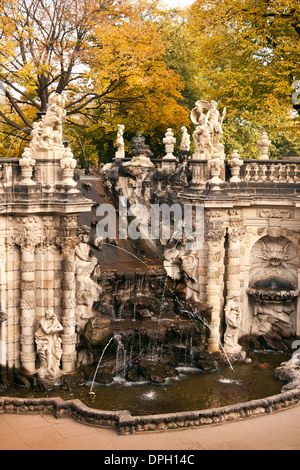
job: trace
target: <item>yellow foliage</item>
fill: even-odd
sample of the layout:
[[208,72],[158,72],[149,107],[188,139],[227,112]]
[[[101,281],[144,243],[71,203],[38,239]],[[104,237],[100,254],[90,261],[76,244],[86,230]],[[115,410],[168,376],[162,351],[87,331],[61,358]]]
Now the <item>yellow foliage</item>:
[[177,103],[182,99],[181,91],[184,85],[178,75],[166,64],[165,55],[168,44],[161,34],[153,19],[153,12],[158,4],[158,0],[84,0],[14,0],[7,2],[0,0],[3,8],[0,12],[0,29],[2,40],[0,46],[0,79],[4,82],[14,108],[11,115],[0,112],[0,117],[7,128],[11,128],[12,120],[18,132],[26,126],[27,135],[38,111],[45,111],[49,96],[53,92],[64,93],[67,105],[67,125],[101,126],[107,129],[112,114],[121,116],[128,125],[132,127],[130,121],[138,122],[140,126],[149,130],[159,127],[163,130],[173,124],[184,125],[188,116],[186,109]]

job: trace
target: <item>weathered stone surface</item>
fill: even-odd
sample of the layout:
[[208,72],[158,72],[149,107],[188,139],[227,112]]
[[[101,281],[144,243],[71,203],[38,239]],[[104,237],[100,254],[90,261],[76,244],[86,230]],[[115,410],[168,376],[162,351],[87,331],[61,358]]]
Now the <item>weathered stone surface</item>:
[[139,371],[142,376],[146,379],[156,383],[163,383],[166,378],[171,377],[175,377],[178,373],[175,368],[161,362],[155,361],[148,361],[147,360],[139,362]]
[[87,324],[84,332],[84,336],[87,340],[91,346],[98,346],[105,343],[111,334],[110,325],[110,320],[106,318],[100,317],[96,317],[89,320]]

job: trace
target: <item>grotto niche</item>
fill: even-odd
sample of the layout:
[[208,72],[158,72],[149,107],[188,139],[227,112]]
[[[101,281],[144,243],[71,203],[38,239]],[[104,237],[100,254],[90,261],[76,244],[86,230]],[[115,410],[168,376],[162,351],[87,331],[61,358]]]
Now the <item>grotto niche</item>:
[[297,265],[298,267],[298,255],[297,250],[292,241],[283,236],[277,237],[265,236],[256,242],[252,249],[250,261],[251,265],[249,276],[249,287],[247,291],[252,300],[252,316],[250,333],[261,338],[267,338],[266,342],[266,346],[270,345],[272,349],[278,349],[275,344],[280,344],[279,349],[284,348],[284,344],[288,344],[296,335],[297,299],[299,295]]

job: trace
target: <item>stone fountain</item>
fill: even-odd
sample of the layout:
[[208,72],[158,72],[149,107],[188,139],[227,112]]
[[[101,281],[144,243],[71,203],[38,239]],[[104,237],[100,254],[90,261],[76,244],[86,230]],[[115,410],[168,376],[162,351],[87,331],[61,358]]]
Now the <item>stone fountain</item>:
[[[247,363],[247,353],[251,347],[290,351],[292,342],[299,336],[299,216],[300,162],[260,159],[243,161],[235,150],[228,159],[221,141],[226,110],[220,113],[216,102],[197,101],[190,120],[196,127],[191,140],[186,127],[181,127],[182,139],[177,157],[175,130],[167,129],[164,141],[166,151],[162,159],[156,159],[140,133],[134,140],[131,159],[126,156],[123,137],[125,126],[118,125],[117,148],[114,161],[99,170],[88,171],[78,170],[71,148],[63,143],[62,131],[65,114],[63,97],[52,94],[46,116],[32,128],[31,142],[20,159],[3,159],[1,170],[0,261],[1,276],[0,359],[2,381],[17,380],[29,385],[55,387],[77,377],[108,384],[118,375],[132,382],[149,381],[163,384],[167,378],[176,376],[178,365],[193,365],[204,371],[215,370],[228,361]],[[124,209],[127,226],[138,237],[127,237],[118,229],[113,236],[103,233],[104,208],[109,212],[105,223],[124,227]],[[163,208],[170,218],[153,218],[153,208]]]

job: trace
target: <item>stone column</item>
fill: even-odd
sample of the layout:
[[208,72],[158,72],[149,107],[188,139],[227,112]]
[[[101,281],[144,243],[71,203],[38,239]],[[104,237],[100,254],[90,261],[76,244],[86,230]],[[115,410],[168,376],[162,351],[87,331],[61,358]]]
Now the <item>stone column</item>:
[[20,300],[21,318],[21,365],[24,373],[31,375],[36,372],[35,335],[35,323],[36,319],[35,315],[36,299],[36,285],[35,274],[36,270],[35,263],[35,251],[36,245],[41,241],[33,233],[29,232],[24,236],[16,240],[16,243],[20,246],[21,252],[21,296]]
[[226,284],[226,295],[225,318],[226,328],[224,336],[224,348],[226,352],[236,358],[245,359],[245,353],[242,352],[242,348],[238,343],[239,333],[242,319],[241,300],[241,241],[244,234],[243,220],[241,212],[236,210],[229,211],[228,246],[226,271],[227,275]]
[[228,230],[228,251],[227,274],[226,286],[227,292],[227,299],[233,296],[240,296],[240,282],[241,266],[240,261],[241,249],[240,244],[242,232],[242,228],[236,228],[230,227]]
[[76,292],[75,265],[75,248],[78,241],[77,236],[77,216],[66,216],[61,218],[61,232],[60,243],[62,254],[62,323],[64,330],[63,329],[62,344],[63,351],[62,358],[62,368],[64,373],[71,373],[75,372],[76,360],[77,356],[76,351]]
[[224,217],[222,213],[216,211],[208,214],[208,219],[206,225],[207,232],[206,237],[208,248],[208,254],[207,258],[208,262],[207,271],[207,304],[212,307],[211,320],[211,333],[209,343],[209,350],[212,352],[217,352],[220,348],[220,316],[223,304],[223,297],[224,283],[223,279],[224,269],[224,244],[225,238]]

